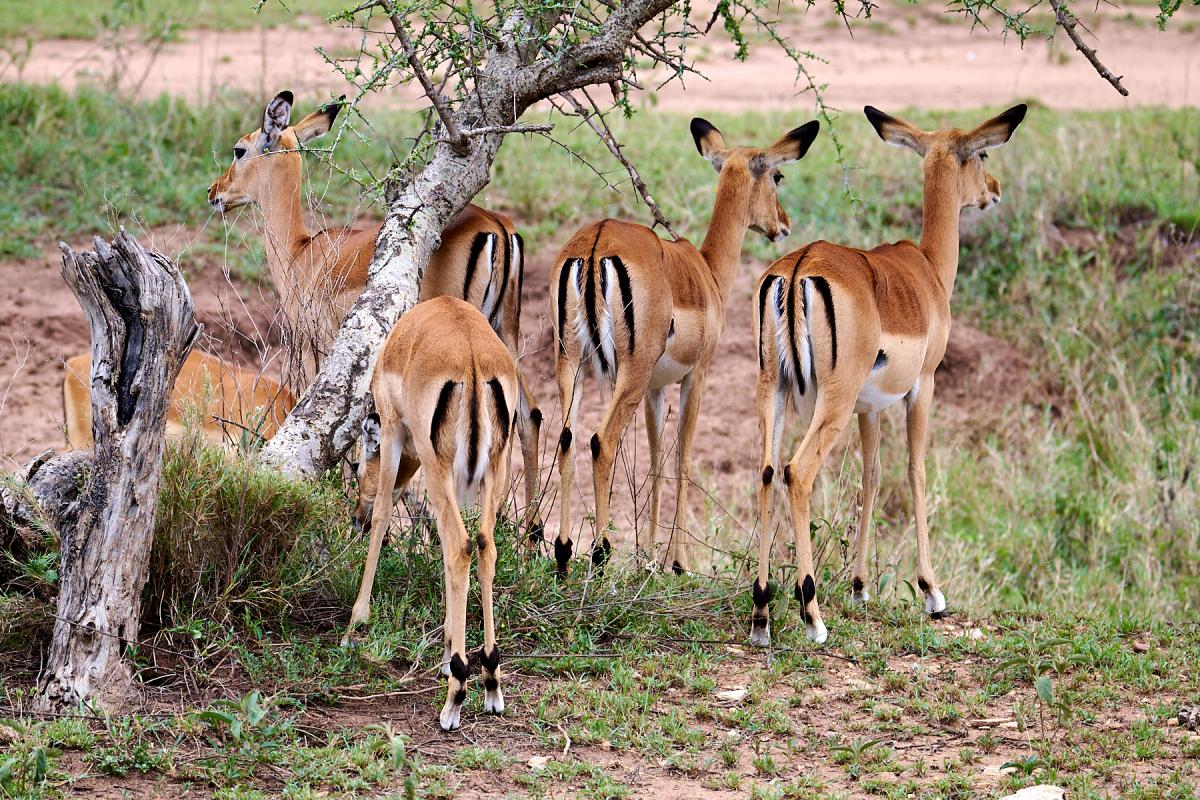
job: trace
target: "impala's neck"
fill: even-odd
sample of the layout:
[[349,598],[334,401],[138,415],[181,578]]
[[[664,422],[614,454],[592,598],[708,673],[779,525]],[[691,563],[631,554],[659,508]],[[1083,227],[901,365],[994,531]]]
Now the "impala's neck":
[[748,174],[733,170],[723,170],[719,178],[716,196],[708,229],[700,250],[718,285],[723,303],[728,298],[739,264],[744,239],[749,223],[749,208],[750,186]]
[[[278,291],[282,294],[296,286],[307,285],[312,276],[307,274],[309,267],[298,256],[304,245],[311,237],[303,218],[301,196],[301,176],[300,165],[287,164],[272,173],[270,183],[257,199],[264,215],[266,259]],[[268,157],[287,158],[285,154]]]
[[935,268],[948,297],[952,292],[958,266],[959,254],[959,225],[960,205],[958,201],[957,167],[952,160],[955,156],[946,155],[925,160],[923,221],[920,248]]

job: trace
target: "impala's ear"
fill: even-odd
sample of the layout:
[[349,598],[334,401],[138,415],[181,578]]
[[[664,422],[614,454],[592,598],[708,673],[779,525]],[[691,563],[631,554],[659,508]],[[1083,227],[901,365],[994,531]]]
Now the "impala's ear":
[[364,450],[363,461],[371,461],[379,456],[380,446],[380,433],[381,429],[379,416],[373,413],[366,416],[361,423],[363,446]]
[[772,145],[765,153],[760,169],[753,170],[758,174],[775,169],[787,163],[797,161],[804,157],[821,129],[818,121],[813,121],[792,130]]
[[332,125],[345,103],[346,98],[343,94],[339,99],[325,105],[308,115],[294,126],[298,141],[302,144],[327,133],[331,129]]
[[1022,103],[1007,110],[1001,114],[985,122],[963,137],[958,149],[960,157],[964,161],[979,152],[1006,143],[1019,124],[1024,120],[1028,107]]
[[697,149],[701,155],[712,163],[715,169],[719,172],[723,164],[723,155],[726,148],[723,136],[717,128],[706,120],[698,117],[691,120],[690,129]]
[[285,90],[276,95],[265,107],[261,127],[262,137],[260,149],[264,152],[271,149],[277,144],[280,134],[289,124],[292,107],[294,100],[291,92]]
[[889,144],[900,147],[908,147],[924,157],[926,147],[926,134],[922,131],[909,123],[889,115],[871,106],[864,106],[864,113],[880,137]]

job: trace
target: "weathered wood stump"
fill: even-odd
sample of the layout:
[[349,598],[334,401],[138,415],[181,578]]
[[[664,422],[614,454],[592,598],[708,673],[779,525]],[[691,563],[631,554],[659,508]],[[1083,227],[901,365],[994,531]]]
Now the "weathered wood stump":
[[148,252],[123,230],[110,245],[96,237],[93,252],[76,253],[62,243],[62,274],[88,316],[92,340],[91,402],[95,448],[77,497],[58,516],[60,539],[60,578],[56,620],[46,666],[40,682],[40,701],[44,708],[74,707],[87,701],[112,710],[126,703],[131,690],[131,670],[122,655],[126,645],[137,642],[141,593],[147,577],[162,465],[166,411],[176,376],[198,332],[191,296],[178,268],[163,255]]

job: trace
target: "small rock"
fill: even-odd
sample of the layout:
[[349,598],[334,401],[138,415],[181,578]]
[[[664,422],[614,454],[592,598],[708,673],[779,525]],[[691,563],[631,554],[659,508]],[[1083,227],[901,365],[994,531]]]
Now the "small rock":
[[739,702],[745,698],[749,691],[744,688],[737,688],[716,693],[716,697],[721,700],[731,702]]
[[1065,790],[1059,787],[1051,785],[1044,784],[1039,786],[1028,787],[1010,795],[1005,796],[1000,800],[1065,800],[1066,794]]
[[547,756],[533,756],[527,762],[529,767],[534,770],[539,770],[544,769],[551,759]]
[[1135,652],[1143,653],[1148,652],[1149,648],[1149,644],[1142,640],[1133,640],[1132,647]]
[[1190,706],[1192,707],[1183,706],[1178,713],[1178,721],[1179,725],[1190,730],[1196,730],[1200,729],[1200,706]]

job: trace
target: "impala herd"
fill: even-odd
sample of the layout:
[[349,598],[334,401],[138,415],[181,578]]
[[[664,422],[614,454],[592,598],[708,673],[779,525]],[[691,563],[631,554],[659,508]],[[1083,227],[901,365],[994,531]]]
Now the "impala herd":
[[[959,249],[958,216],[963,207],[989,208],[1000,200],[1000,183],[983,168],[987,150],[1007,142],[1027,111],[1021,104],[971,130],[924,131],[869,106],[864,114],[884,142],[916,151],[924,166],[924,211],[920,243],[904,241],[863,250],[817,240],[777,260],[759,277],[753,299],[758,366],[756,402],[761,448],[758,573],[753,585],[752,644],[770,646],[770,559],[778,499],[785,502],[795,541],[796,594],[811,640],[827,640],[818,605],[809,528],[809,499],[822,460],[857,413],[863,453],[863,489],[851,578],[852,600],[866,602],[868,538],[879,481],[880,411],[904,401],[920,586],[928,615],[939,619],[947,608],[931,564],[925,497],[925,459],[935,371],[945,352]],[[458,727],[469,673],[465,628],[470,565],[477,548],[484,631],[481,653],[486,712],[503,713],[491,592],[497,562],[493,531],[508,480],[509,451],[514,431],[522,446],[526,505],[523,525],[531,539],[540,540],[538,447],[542,414],[516,361],[526,248],[511,218],[470,204],[449,224],[421,282],[419,305],[401,318],[379,352],[370,385],[376,411],[363,421],[355,526],[371,534],[366,566],[344,641],[368,618],[372,581],[393,507],[419,467],[437,520],[445,567],[444,673],[450,681],[439,724],[447,731]],[[573,549],[571,501],[576,423],[586,369],[613,394],[589,443],[595,501],[592,560],[598,567],[611,555],[609,502],[617,447],[640,402],[644,405],[651,464],[648,542],[635,535],[635,551],[653,550],[659,523],[665,387],[679,383],[681,408],[676,455],[676,507],[664,564],[681,573],[690,567],[686,520],[690,457],[707,374],[725,325],[726,309],[748,229],[779,243],[790,233],[791,220],[776,196],[783,165],[802,159],[820,131],[817,121],[795,128],[766,148],[729,146],[715,126],[698,117],[690,124],[695,146],[717,173],[716,198],[703,244],[664,240],[643,225],[608,219],[584,225],[560,250],[549,275],[557,383],[563,423],[558,442],[560,524],[553,548],[559,576],[566,577]],[[267,104],[260,127],[236,141],[231,166],[209,187],[208,202],[220,214],[253,202],[263,213],[266,257],[291,344],[306,346],[301,380],[312,375],[345,315],[365,286],[379,228],[309,230],[302,211],[302,145],[329,131],[341,106],[332,103],[291,125],[292,94],[283,91]],[[193,351],[176,381],[167,432],[179,434],[187,405],[207,410],[202,432],[214,444],[250,431],[269,438],[296,402],[286,386]],[[73,447],[90,447],[89,358],[69,359],[63,389],[68,438]],[[780,460],[785,415],[790,407],[809,423],[790,460]],[[477,535],[468,533],[459,508],[478,499],[482,511]]]

